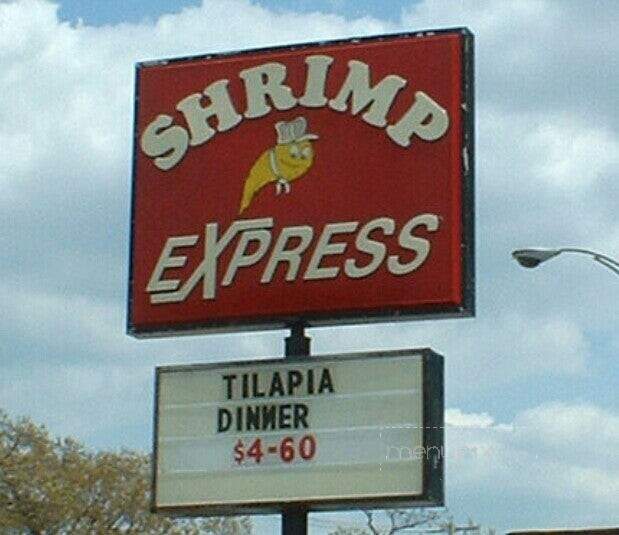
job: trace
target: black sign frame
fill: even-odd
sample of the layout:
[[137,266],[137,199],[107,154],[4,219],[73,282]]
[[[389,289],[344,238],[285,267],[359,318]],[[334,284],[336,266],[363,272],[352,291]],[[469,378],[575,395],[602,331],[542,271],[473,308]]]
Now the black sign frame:
[[[224,53],[190,56],[137,63],[135,76],[133,160],[129,258],[126,328],[127,334],[137,338],[165,337],[198,334],[209,334],[284,329],[296,324],[302,324],[308,327],[316,327],[416,320],[466,318],[475,316],[475,213],[474,172],[475,168],[474,125],[475,109],[474,86],[474,35],[467,27],[451,28],[387,34],[317,42],[309,42],[283,46],[259,48]],[[443,34],[457,34],[462,36],[462,51],[463,67],[461,85],[463,98],[462,107],[462,127],[461,146],[463,154],[462,171],[462,230],[461,241],[462,275],[462,302],[460,306],[438,305],[418,306],[405,308],[397,307],[371,311],[361,310],[350,310],[338,313],[328,312],[264,318],[245,317],[230,321],[202,321],[194,323],[150,325],[146,327],[136,327],[132,315],[133,255],[133,231],[134,227],[137,156],[139,142],[137,120],[140,101],[138,92],[140,71],[143,67],[158,63],[172,64],[189,60],[222,58],[227,56],[310,48],[320,46],[420,37]]]

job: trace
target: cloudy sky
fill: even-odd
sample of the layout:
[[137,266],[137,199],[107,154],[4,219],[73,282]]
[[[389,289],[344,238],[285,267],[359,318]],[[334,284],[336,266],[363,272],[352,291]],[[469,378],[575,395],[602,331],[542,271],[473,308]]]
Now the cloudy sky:
[[[558,526],[619,525],[619,400],[617,384],[619,373],[619,277],[582,255],[564,255],[530,272],[516,266],[509,254],[522,246],[582,246],[619,258],[619,38],[619,5],[613,1],[491,1],[217,0],[98,1],[0,0],[0,335],[0,406],[12,416],[29,415],[58,435],[74,435],[92,447],[150,449],[154,369],[155,365],[282,355],[284,332],[186,337],[179,339],[135,340],[125,334],[134,66],[137,61],[315,40],[457,26],[469,26],[476,38],[476,194],[477,316],[472,319],[310,330],[315,353],[430,346],[445,356],[448,431],[447,502],[455,517],[503,529]],[[321,534],[334,517],[313,515],[315,532]],[[261,532],[273,532],[278,520],[259,520]]]

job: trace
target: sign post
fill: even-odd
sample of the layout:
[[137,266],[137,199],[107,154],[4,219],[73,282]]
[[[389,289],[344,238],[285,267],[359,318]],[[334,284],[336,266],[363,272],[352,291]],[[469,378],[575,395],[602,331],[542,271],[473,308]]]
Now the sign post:
[[[305,335],[304,325],[301,323],[292,326],[290,336],[285,339],[285,358],[302,357],[310,357],[310,349],[311,339]],[[282,527],[282,535],[307,534],[308,510],[301,506],[283,510],[281,517]]]
[[137,65],[127,332],[136,338],[265,329],[291,329],[282,360],[156,368],[152,510],[173,515],[222,515],[280,512],[283,534],[306,533],[308,511],[443,505],[443,358],[428,349],[311,357],[307,327],[474,316],[474,229],[473,36],[466,28],[456,28],[145,62]]

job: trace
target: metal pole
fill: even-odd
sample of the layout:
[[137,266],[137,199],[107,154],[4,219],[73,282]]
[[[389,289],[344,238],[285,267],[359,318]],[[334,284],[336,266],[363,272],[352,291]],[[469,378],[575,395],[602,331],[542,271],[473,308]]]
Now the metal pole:
[[297,323],[290,326],[291,331],[291,335],[285,339],[285,358],[294,357],[304,357],[310,355],[310,338],[305,335],[304,329],[305,327],[303,323]]
[[[305,326],[302,322],[290,325],[291,333],[285,340],[285,358],[310,356],[310,343],[311,339],[305,335]],[[284,510],[282,514],[282,535],[305,535],[308,533],[307,526],[308,513],[306,508],[299,506],[293,506]]]
[[295,508],[293,509],[286,509],[282,514],[282,535],[305,535],[308,533],[307,526],[307,510],[300,508]]

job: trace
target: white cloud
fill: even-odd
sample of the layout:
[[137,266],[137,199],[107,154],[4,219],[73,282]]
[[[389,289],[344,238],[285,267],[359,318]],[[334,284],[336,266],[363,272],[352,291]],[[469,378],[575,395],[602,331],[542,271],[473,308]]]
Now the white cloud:
[[[0,336],[0,406],[47,422],[55,433],[73,434],[98,445],[149,444],[153,367],[158,364],[271,356],[283,353],[282,333],[135,341],[124,335],[134,63],[143,60],[386,32],[467,25],[476,37],[477,147],[476,153],[478,314],[475,319],[313,330],[314,350],[319,353],[430,346],[446,356],[447,397],[457,401],[493,398],[518,413],[510,423],[499,423],[488,412],[468,413],[455,408],[447,412],[448,440],[465,448],[448,466],[448,491],[455,506],[479,508],[478,487],[487,501],[498,489],[523,505],[531,492],[556,504],[555,517],[585,518],[579,498],[599,517],[612,518],[612,497],[617,495],[617,408],[569,403],[545,403],[526,409],[551,380],[574,384],[578,378],[608,394],[608,378],[616,374],[618,286],[612,273],[583,259],[562,257],[532,272],[523,272],[509,257],[510,250],[527,245],[580,245],[618,256],[619,236],[616,214],[619,195],[619,112],[614,91],[619,43],[614,34],[618,16],[614,2],[597,2],[595,11],[575,2],[513,1],[424,1],[412,4],[398,24],[369,17],[345,17],[316,12],[300,15],[290,9],[275,13],[247,0],[210,0],[151,22],[99,27],[58,22],[56,6],[45,0],[0,1],[0,218],[2,329]],[[499,500],[494,509],[516,522],[518,513]]]
[[376,341],[380,339],[380,347],[385,350],[415,347],[430,347],[445,357],[446,391],[457,399],[472,395],[476,392],[496,392],[506,384],[514,384],[535,378],[581,376],[587,374],[586,364],[592,357],[587,338],[577,323],[558,316],[542,316],[528,317],[524,314],[502,311],[497,314],[481,313],[476,320],[444,320],[440,322],[354,327],[333,331],[321,330],[316,337],[315,350],[320,353],[351,350],[364,351],[376,349]]
[[[90,447],[116,448],[122,446],[138,448],[148,450],[150,444],[142,436],[149,431],[152,418],[152,397],[150,393],[153,382],[153,369],[148,361],[125,363],[102,362],[95,359],[81,364],[52,362],[41,362],[25,376],[17,370],[6,370],[0,382],[0,407],[11,407],[11,417],[23,415],[46,424],[53,436],[71,436],[83,441]],[[136,395],[147,398],[149,402],[134,404]],[[118,443],[117,436],[122,436],[122,441]]]
[[456,408],[457,409],[446,409],[445,414],[445,423],[447,427],[470,428],[487,428],[493,426],[495,420],[488,413],[465,413]]
[[[447,476],[452,494],[465,493],[471,489],[487,493],[499,493],[503,497],[511,497],[505,503],[497,502],[498,516],[511,527],[531,527],[532,519],[522,518],[521,509],[513,506],[515,500],[523,507],[531,507],[527,503],[542,497],[554,506],[559,514],[540,516],[535,527],[556,526],[555,516],[562,525],[586,525],[590,510],[607,509],[607,516],[603,524],[611,524],[619,519],[613,509],[619,490],[619,466],[617,454],[619,447],[619,414],[609,412],[596,406],[564,403],[548,403],[520,412],[510,424],[494,424],[487,414],[467,414],[455,409],[448,410],[449,418],[462,425],[448,425],[446,433]],[[478,421],[482,425],[468,425]]]
[[415,2],[404,14],[403,23],[411,27],[430,27],[469,26],[476,35],[476,59],[478,66],[478,91],[485,101],[509,110],[516,110],[520,112],[535,111],[540,114],[553,110],[577,109],[589,121],[616,127],[617,109],[612,104],[612,89],[613,70],[619,45],[613,35],[617,12],[613,1],[598,2],[596,11],[583,9],[581,2],[569,0],[558,2],[539,0],[525,0],[518,2],[507,0],[486,1],[482,0],[439,2]]
[[540,445],[538,456],[574,462],[588,468],[602,466],[619,471],[619,450],[615,447],[619,442],[619,415],[612,414],[592,404],[572,404],[552,402],[524,411],[515,418],[514,425],[517,430],[515,437],[518,443],[536,443]]
[[527,150],[535,163],[531,170],[532,176],[547,182],[549,187],[569,190],[570,193],[583,195],[582,190],[594,186],[601,178],[619,168],[619,141],[616,134],[598,125],[582,122],[578,116],[566,116],[554,117],[550,116],[550,121],[535,126],[525,140]]

